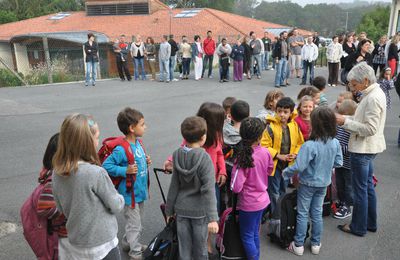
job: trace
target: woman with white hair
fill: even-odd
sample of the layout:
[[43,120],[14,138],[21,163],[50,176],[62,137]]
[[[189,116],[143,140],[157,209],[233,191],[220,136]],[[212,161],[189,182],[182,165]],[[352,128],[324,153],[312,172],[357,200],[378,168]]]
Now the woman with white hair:
[[336,114],[337,124],[340,125],[351,133],[348,148],[350,156],[352,175],[352,182],[354,198],[354,204],[351,224],[339,225],[338,227],[341,231],[353,234],[359,236],[364,236],[368,231],[372,232],[376,232],[377,228],[377,213],[376,215],[377,201],[372,179],[373,173],[373,161],[377,154],[383,152],[386,148],[384,133],[384,128],[386,116],[386,100],[385,95],[377,83],[373,68],[365,62],[361,62],[352,68],[347,77],[351,91],[361,93],[361,100],[353,118]]

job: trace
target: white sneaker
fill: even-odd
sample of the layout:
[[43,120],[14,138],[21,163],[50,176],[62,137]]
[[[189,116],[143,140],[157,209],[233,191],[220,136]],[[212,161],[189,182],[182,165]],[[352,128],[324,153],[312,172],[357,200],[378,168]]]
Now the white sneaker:
[[296,247],[298,246],[296,246],[294,241],[292,241],[289,245],[287,249],[290,252],[294,253],[295,255],[302,256],[304,252],[304,246]]
[[336,87],[336,84],[332,84],[332,87]]
[[175,82],[180,80],[177,80],[179,79],[174,78],[171,80]]
[[321,244],[317,245],[313,245],[311,246],[311,250],[312,254],[317,255],[319,254],[321,246]]

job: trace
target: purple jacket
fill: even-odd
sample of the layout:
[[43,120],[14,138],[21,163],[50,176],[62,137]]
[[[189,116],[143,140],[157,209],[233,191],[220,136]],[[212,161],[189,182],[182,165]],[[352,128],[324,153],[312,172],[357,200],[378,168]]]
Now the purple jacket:
[[237,165],[235,164],[232,171],[231,182],[231,189],[234,193],[238,193],[238,209],[245,211],[252,212],[261,210],[267,207],[270,201],[267,191],[268,183],[268,178],[271,174],[274,166],[272,157],[267,149],[259,145],[253,148],[253,153],[254,167],[245,169],[237,168]]

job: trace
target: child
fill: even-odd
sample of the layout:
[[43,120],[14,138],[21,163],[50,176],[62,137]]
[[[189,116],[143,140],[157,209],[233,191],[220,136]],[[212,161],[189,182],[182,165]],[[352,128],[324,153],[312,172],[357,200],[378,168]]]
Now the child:
[[257,118],[252,117],[244,119],[240,127],[240,133],[242,141],[238,148],[238,152],[233,171],[233,177],[231,181],[231,188],[234,193],[238,193],[239,223],[240,221],[240,236],[246,253],[247,259],[251,259],[256,260],[260,259],[259,232],[261,220],[263,212],[270,202],[267,191],[268,183],[268,176],[270,176],[273,170],[273,161],[271,155],[267,149],[260,146],[260,141],[265,127],[261,120]]
[[391,96],[389,91],[394,88],[394,83],[391,76],[392,74],[391,69],[392,68],[388,67],[381,72],[380,77],[378,83],[379,83],[381,88],[385,94],[386,97],[387,109],[390,109],[391,107]]
[[313,79],[312,85],[318,89],[319,89],[320,93],[320,99],[319,104],[316,105],[323,106],[328,105],[328,103],[325,92],[326,88],[326,80],[324,77],[320,76],[317,77]]
[[281,174],[286,167],[294,162],[301,146],[304,142],[303,136],[297,124],[294,120],[295,115],[294,110],[295,105],[292,99],[288,97],[284,97],[278,101],[276,108],[276,113],[274,117],[267,116],[267,120],[268,124],[263,134],[261,141],[261,145],[269,150],[274,160],[274,169],[268,180],[268,191],[271,202],[271,212],[274,212],[278,198],[282,195],[286,193],[288,182],[283,180]]
[[284,95],[282,91],[278,90],[272,90],[267,93],[267,94],[265,98],[263,107],[262,109],[258,111],[258,115],[256,117],[262,120],[265,125],[266,123],[266,117],[268,116],[272,116],[272,118],[275,114],[276,109],[276,105],[279,100],[284,97]]
[[311,115],[312,132],[310,138],[301,148],[294,165],[287,168],[283,171],[283,177],[286,179],[298,172],[300,185],[298,189],[297,200],[297,212],[296,233],[294,237],[294,241],[289,244],[288,250],[293,253],[300,256],[304,254],[304,241],[306,236],[308,219],[310,214],[312,224],[311,241],[311,252],[316,255],[320,253],[321,239],[323,225],[322,216],[322,207],[327,188],[331,181],[332,167],[337,167],[342,165],[343,159],[339,141],[335,139],[336,133],[336,117],[332,110],[324,106],[316,108]]
[[[143,219],[144,202],[148,197],[148,166],[151,162],[150,157],[146,156],[143,148],[139,140],[144,134],[147,128],[145,122],[143,114],[137,110],[127,107],[118,114],[117,121],[119,129],[126,137],[126,139],[129,143],[135,158],[135,164],[128,166],[128,160],[123,146],[117,146],[109,157],[103,162],[103,166],[111,176],[123,178],[118,187],[118,192],[125,198],[124,216],[126,221],[125,228],[125,233],[123,237],[122,244],[125,250],[129,250],[129,256],[133,259],[142,259],[142,253],[146,247],[139,242],[143,227],[142,223]],[[131,182],[134,183],[134,187],[127,186],[127,179],[132,177]]]
[[340,105],[344,100],[349,99],[353,100],[353,96],[352,92],[346,91],[340,93],[337,99],[337,101],[329,105],[329,106],[336,114],[338,111],[338,109]]
[[223,100],[222,105],[225,112],[225,123],[230,123],[231,117],[231,107],[234,102],[236,102],[237,99],[234,97],[227,97]]
[[319,106],[320,102],[320,90],[313,86],[309,86],[311,87],[306,87],[302,89],[301,90],[298,95],[297,98],[298,101],[300,101],[302,97],[307,95],[312,97],[314,102],[314,106],[316,107]]
[[230,111],[230,115],[231,121],[230,123],[225,122],[223,128],[223,135],[224,145],[227,146],[233,146],[240,142],[241,138],[239,132],[240,126],[242,121],[250,115],[250,109],[249,105],[246,101],[238,100],[232,104]]
[[298,115],[295,119],[295,120],[299,127],[305,141],[308,140],[311,130],[310,117],[312,112],[314,108],[314,102],[311,96],[303,96],[300,101],[299,105],[298,106]]
[[53,160],[53,193],[57,208],[64,214],[67,220],[68,238],[59,240],[59,259],[120,259],[117,234],[118,226],[116,216],[123,208],[124,200],[122,196],[117,193],[106,171],[101,166],[96,151],[95,141],[90,129],[90,120],[87,116],[80,114],[72,114],[65,119],[61,127],[57,150]]
[[207,232],[214,233],[218,233],[218,219],[215,193],[214,168],[210,157],[202,147],[205,144],[207,128],[206,122],[202,117],[195,116],[186,118],[181,125],[181,132],[186,144],[173,152],[173,171],[167,199],[166,214],[170,219],[176,213],[177,228],[177,232],[179,244],[179,259],[183,260],[190,259],[207,259]]
[[[352,193],[352,174],[350,164],[350,156],[348,150],[348,146],[350,135],[350,133],[341,126],[337,126],[337,132],[336,137],[339,141],[341,146],[343,157],[343,166],[335,169],[336,184],[337,188],[337,193],[339,200],[339,206],[337,211],[334,215],[334,218],[340,219],[344,219],[351,216],[352,214],[350,206],[352,206],[353,202]],[[357,107],[357,103],[350,99],[342,101],[344,102],[339,106],[338,113],[342,115],[353,116],[355,112]]]

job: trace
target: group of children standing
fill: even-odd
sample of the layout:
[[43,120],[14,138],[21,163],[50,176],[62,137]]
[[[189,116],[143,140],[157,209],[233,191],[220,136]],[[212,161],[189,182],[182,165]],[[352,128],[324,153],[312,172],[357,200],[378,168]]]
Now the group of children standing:
[[[203,103],[195,116],[188,117],[181,123],[182,144],[164,164],[165,171],[172,173],[166,208],[167,219],[174,218],[177,224],[180,260],[214,258],[211,235],[218,232],[218,217],[228,202],[225,194],[237,193],[240,225],[240,236],[248,259],[260,259],[259,233],[262,215],[269,204],[272,212],[276,209],[278,198],[285,193],[291,179],[298,187],[298,212],[296,234],[288,250],[298,255],[303,255],[309,215],[312,223],[311,248],[312,254],[318,254],[321,246],[322,222],[322,206],[328,185],[331,183],[332,169],[335,168],[339,205],[335,218],[345,218],[351,215],[352,196],[350,163],[347,148],[350,133],[336,125],[335,113],[353,115],[357,106],[350,91],[341,93],[333,104],[329,105],[324,92],[326,81],[323,77],[315,77],[313,86],[302,88],[298,96],[298,104],[278,90],[273,90],[267,93],[263,107],[256,117],[250,117],[250,107],[247,102],[230,97],[226,98],[221,105],[209,102]],[[58,253],[60,259],[120,259],[117,234],[118,228],[116,217],[122,210],[126,222],[122,245],[132,259],[141,259],[146,246],[139,242],[143,228],[143,213],[145,201],[149,198],[149,167],[152,160],[146,153],[141,139],[147,130],[144,115],[133,108],[125,108],[118,114],[117,123],[127,145],[117,145],[101,164],[97,151],[100,131],[98,125],[91,116],[76,114],[66,117],[59,133],[50,140],[45,156],[43,172],[51,176],[44,203],[38,208],[38,212],[52,212],[46,215],[53,223],[60,235]],[[297,173],[299,177],[290,179]]]

